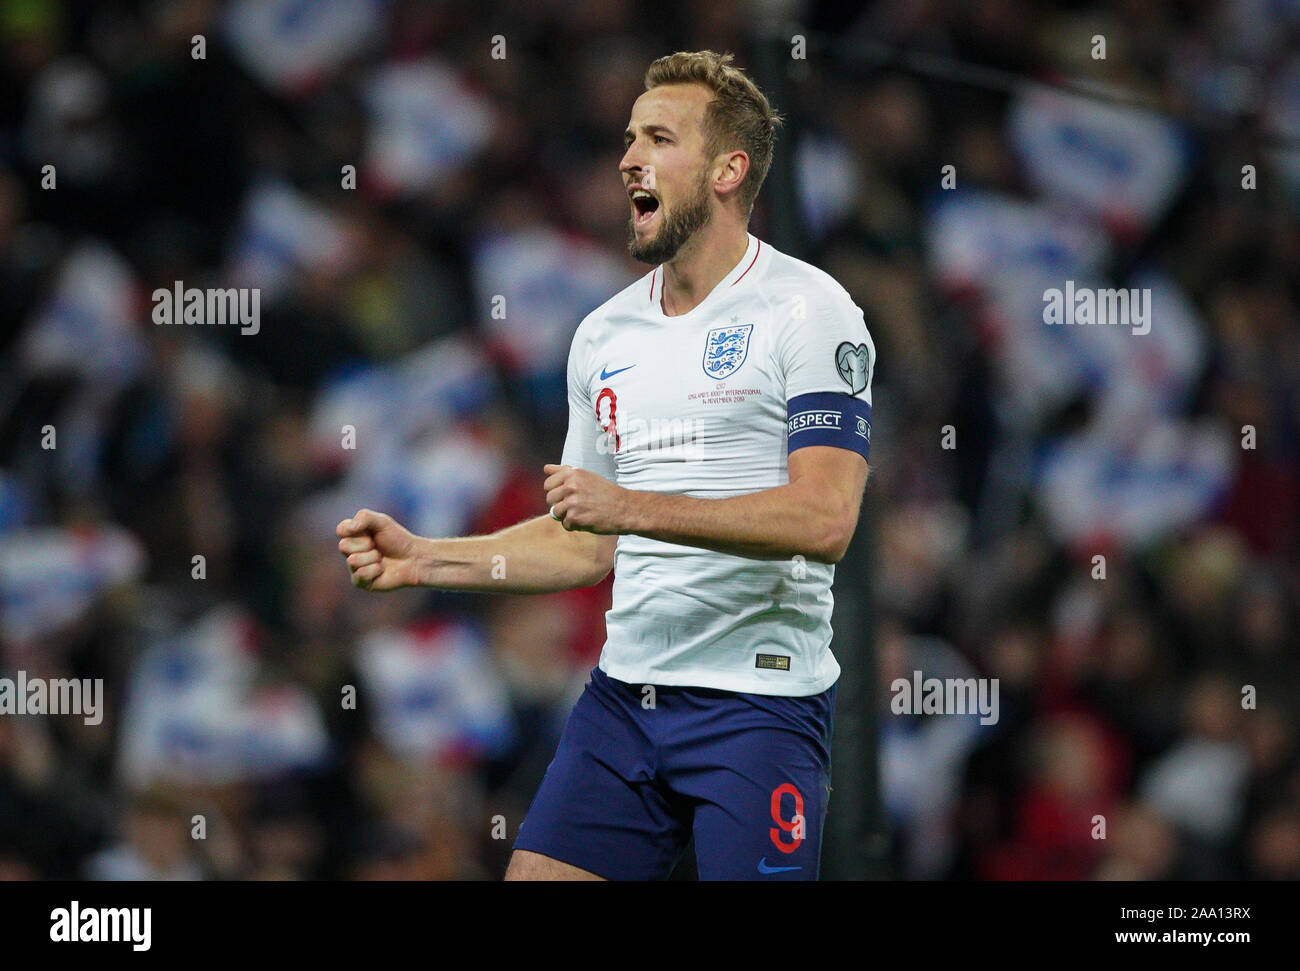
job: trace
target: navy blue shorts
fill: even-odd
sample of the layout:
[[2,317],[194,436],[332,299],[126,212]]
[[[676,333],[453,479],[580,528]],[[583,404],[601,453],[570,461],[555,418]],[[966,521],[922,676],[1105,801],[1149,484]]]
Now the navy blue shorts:
[[630,684],[611,678],[597,667],[565,725],[558,748],[513,847],[536,852],[613,880],[666,880],[693,834],[700,880],[814,880],[818,875],[823,826],[830,792],[830,751],[836,686],[808,697],[783,697],[705,689]]

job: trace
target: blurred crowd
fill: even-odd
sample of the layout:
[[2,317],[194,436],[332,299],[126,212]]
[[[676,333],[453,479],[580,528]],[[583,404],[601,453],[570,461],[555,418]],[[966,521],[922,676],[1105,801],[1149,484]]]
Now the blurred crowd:
[[[122,879],[496,879],[571,707],[601,649],[610,585],[536,598],[354,590],[335,546],[334,523],[366,505],[430,536],[480,534],[544,512],[541,465],[557,459],[565,430],[564,362],[576,323],[646,269],[625,255],[627,208],[617,170],[626,119],[651,59],[676,49],[730,49],[751,70],[767,24],[805,24],[808,56],[791,64],[784,108],[805,257],[837,277],[863,309],[875,343],[872,570],[839,570],[836,598],[870,598],[881,682],[881,770],[894,876],[915,879],[1300,878],[1300,325],[1300,5],[1279,0],[1169,4],[930,0],[842,5],[797,2],[236,0],[0,1],[0,676],[103,678],[105,719],[0,715],[0,877]],[[999,678],[1000,720],[891,714],[889,683],[912,673]],[[1151,330],[1045,325],[1043,292],[1066,282],[1151,291]],[[260,328],[155,325],[151,294],[183,286],[260,288]],[[872,56],[884,46],[927,54],[932,73]],[[751,231],[778,232],[762,196]]]

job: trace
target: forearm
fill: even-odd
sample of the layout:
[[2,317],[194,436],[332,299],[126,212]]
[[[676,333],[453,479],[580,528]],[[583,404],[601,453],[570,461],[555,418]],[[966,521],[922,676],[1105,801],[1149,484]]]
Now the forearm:
[[835,563],[843,554],[846,522],[849,536],[856,522],[857,509],[840,508],[831,497],[812,495],[802,487],[792,484],[726,499],[702,499],[688,496],[636,491],[631,496],[632,522],[627,532],[670,543],[693,546],[756,559],[785,559],[800,555],[816,562]]
[[560,523],[547,515],[533,518],[486,536],[442,539],[419,538],[420,585],[447,590],[520,594],[553,592],[591,585],[604,577],[608,570],[601,562],[601,537],[591,534],[566,531]]

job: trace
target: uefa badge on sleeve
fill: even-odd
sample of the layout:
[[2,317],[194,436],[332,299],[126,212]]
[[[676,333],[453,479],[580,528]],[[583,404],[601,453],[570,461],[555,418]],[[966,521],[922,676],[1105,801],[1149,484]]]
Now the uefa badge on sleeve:
[[850,386],[850,395],[856,395],[865,389],[870,382],[869,355],[866,343],[854,345],[849,342],[841,342],[837,348],[835,354],[836,368],[841,378]]

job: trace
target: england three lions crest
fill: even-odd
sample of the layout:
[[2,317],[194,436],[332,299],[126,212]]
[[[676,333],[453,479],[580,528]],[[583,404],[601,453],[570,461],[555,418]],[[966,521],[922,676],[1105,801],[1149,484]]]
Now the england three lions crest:
[[747,357],[750,338],[754,324],[735,324],[709,330],[706,337],[703,361],[703,370],[710,378],[721,380],[736,372],[743,364]]

